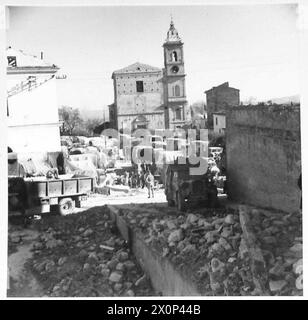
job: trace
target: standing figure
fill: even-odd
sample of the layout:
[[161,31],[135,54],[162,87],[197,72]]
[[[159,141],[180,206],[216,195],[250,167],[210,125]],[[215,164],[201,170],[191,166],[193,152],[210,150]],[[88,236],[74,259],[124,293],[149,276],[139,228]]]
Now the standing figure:
[[148,171],[148,173],[146,177],[146,185],[148,189],[148,197],[149,199],[152,193],[152,195],[153,199],[154,197],[154,177],[151,172],[152,171]]

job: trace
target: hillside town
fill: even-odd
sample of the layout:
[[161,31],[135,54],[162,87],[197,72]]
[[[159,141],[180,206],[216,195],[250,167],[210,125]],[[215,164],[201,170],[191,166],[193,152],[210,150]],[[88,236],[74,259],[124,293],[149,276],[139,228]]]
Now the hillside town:
[[162,69],[143,62],[135,62],[112,72],[110,80],[113,84],[114,100],[108,107],[108,116],[97,115],[101,122],[88,123],[87,129],[80,130],[80,114],[70,107],[58,108],[56,83],[61,77],[61,68],[56,61],[46,62],[42,51],[39,57],[31,55],[21,48],[7,47],[8,195],[8,275],[7,296],[12,297],[133,297],[166,296],[302,296],[303,290],[300,102],[280,103],[266,101],[253,104],[242,103],[241,88],[234,88],[228,79],[204,89],[204,104],[193,106],[186,96],[186,80],[184,53],[184,43],[171,18],[162,46]]

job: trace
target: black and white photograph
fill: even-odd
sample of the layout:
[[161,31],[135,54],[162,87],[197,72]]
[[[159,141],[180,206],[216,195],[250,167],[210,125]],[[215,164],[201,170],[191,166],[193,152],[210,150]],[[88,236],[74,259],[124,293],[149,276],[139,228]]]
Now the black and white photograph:
[[303,265],[301,101],[301,17],[304,5],[297,3],[229,3],[216,5],[212,0],[194,5],[188,3],[99,5],[2,5],[2,27],[5,31],[5,104],[1,107],[6,131],[5,152],[5,195],[7,227],[7,298],[125,298],[129,299],[173,297],[246,297],[303,297]]

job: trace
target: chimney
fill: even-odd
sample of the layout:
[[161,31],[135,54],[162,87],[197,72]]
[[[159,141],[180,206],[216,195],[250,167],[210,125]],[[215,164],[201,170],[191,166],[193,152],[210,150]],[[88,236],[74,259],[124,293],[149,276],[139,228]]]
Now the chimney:
[[41,60],[43,60],[43,54],[42,50],[40,54]]

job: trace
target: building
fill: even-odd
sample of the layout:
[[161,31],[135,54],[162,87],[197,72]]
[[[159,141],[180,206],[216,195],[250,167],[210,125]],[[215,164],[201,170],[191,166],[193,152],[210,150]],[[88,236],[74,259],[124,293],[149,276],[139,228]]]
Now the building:
[[301,168],[300,164],[301,156],[300,111],[300,106],[287,106],[279,105],[259,106],[243,106],[231,108],[227,111],[226,144],[228,196],[232,200],[239,201],[260,207],[271,208],[289,213],[298,212],[300,205],[301,193],[298,184],[298,180],[301,173]]
[[55,76],[59,68],[53,64],[50,64],[44,61],[42,52],[40,58],[27,54],[20,50],[15,50],[10,47],[6,50],[7,58],[7,105],[8,127],[8,146],[15,152],[19,154],[25,153],[28,154],[33,153],[56,152],[61,150],[57,100],[56,87],[56,80]]
[[112,77],[114,85],[114,94],[115,100],[113,104],[109,106],[109,118],[114,128],[123,131],[124,129],[133,130],[142,128],[155,129],[160,129],[164,128],[164,118],[162,76],[162,70],[158,68],[137,62],[127,67],[113,72]]
[[160,129],[182,127],[186,121],[190,119],[190,111],[187,105],[185,89],[185,78],[183,48],[183,43],[179,37],[177,31],[174,27],[173,21],[171,21],[166,40],[163,45],[164,51],[164,69],[162,69],[138,62],[121,69],[113,72],[112,76],[114,87],[114,103],[109,106],[109,117],[111,125],[120,131],[127,129],[132,130],[143,128],[155,130]]
[[164,97],[165,119],[165,128],[168,129],[181,128],[190,118],[190,110],[188,107],[186,97],[185,79],[184,58],[183,43],[178,34],[178,31],[175,29],[173,21],[171,19],[170,27],[167,33],[167,37],[163,45],[164,53],[164,67],[163,71]]
[[226,129],[226,117],[225,112],[214,112],[213,115],[213,131],[218,134],[224,134]]
[[208,122],[208,127],[213,129],[214,125],[213,118],[213,113],[222,112],[226,112],[228,107],[239,106],[240,100],[239,89],[237,89],[230,87],[228,81],[222,84],[206,91],[205,90],[207,107],[208,118],[207,116]]

